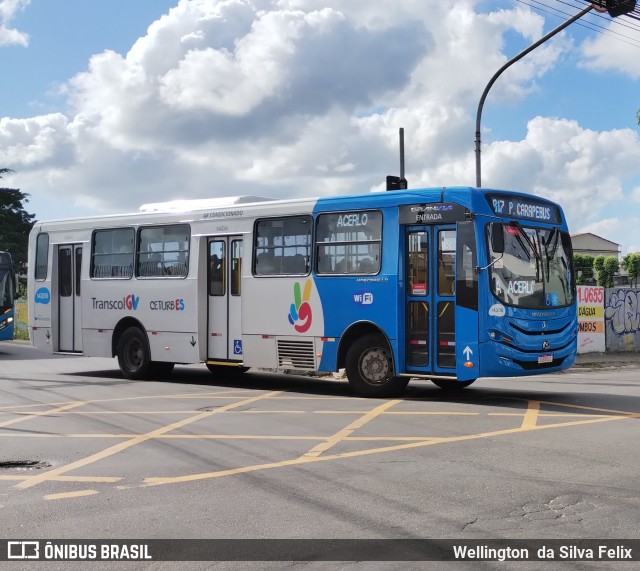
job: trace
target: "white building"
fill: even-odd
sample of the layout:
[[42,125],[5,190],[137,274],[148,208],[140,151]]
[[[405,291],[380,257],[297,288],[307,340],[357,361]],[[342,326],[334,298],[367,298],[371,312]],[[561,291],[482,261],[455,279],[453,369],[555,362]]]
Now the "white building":
[[614,256],[620,259],[621,245],[591,233],[579,233],[577,234],[572,234],[571,238],[574,254],[597,256]]

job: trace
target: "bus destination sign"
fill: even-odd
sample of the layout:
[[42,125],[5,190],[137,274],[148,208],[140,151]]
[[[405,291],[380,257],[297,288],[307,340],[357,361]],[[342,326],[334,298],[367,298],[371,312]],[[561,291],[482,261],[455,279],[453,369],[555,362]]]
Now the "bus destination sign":
[[559,210],[555,205],[526,198],[502,195],[488,195],[487,199],[494,213],[500,216],[532,220],[558,224],[561,220]]
[[400,206],[399,213],[399,224],[432,224],[451,223],[465,220],[468,211],[461,205],[453,203],[434,203],[430,204],[408,205]]

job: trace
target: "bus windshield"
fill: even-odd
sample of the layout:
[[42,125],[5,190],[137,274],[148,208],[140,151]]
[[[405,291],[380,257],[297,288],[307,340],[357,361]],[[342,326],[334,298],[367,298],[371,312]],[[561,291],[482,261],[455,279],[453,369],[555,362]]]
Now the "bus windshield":
[[[492,263],[490,270],[491,289],[494,295],[506,305],[530,309],[547,309],[551,307],[564,307],[572,304],[574,300],[575,285],[573,273],[573,263],[570,236],[556,228],[523,227],[519,222],[504,225],[504,254],[499,254],[492,251],[490,240],[487,240]],[[487,225],[487,238],[489,235],[489,225]]]
[[14,288],[13,273],[9,270],[4,268],[0,268],[0,314],[13,307],[15,293]]

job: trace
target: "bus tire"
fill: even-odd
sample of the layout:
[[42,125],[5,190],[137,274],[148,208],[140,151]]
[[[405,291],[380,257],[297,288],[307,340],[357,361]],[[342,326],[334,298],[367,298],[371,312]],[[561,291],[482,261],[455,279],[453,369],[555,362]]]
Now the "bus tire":
[[175,365],[174,363],[168,362],[152,361],[149,367],[149,371],[148,376],[152,378],[164,379],[171,375]]
[[122,334],[118,342],[117,349],[117,355],[119,366],[123,376],[128,379],[135,380],[147,379],[151,371],[151,365],[150,352],[148,340],[144,331],[137,327],[128,327]]
[[399,394],[404,391],[410,379],[394,376],[392,352],[385,338],[379,334],[368,334],[356,340],[349,349],[346,356],[346,371],[349,382],[355,392],[363,396],[372,397],[386,397]]
[[461,390],[469,386],[474,383],[476,379],[461,381],[451,380],[431,379],[431,382],[440,388],[444,390],[453,392]]

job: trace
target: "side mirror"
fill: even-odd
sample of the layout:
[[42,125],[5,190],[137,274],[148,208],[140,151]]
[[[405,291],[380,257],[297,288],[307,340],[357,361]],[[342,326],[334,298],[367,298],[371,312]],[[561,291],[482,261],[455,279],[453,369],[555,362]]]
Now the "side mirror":
[[504,228],[502,223],[492,223],[490,229],[490,237],[491,247],[494,253],[499,254],[503,254],[505,249],[504,236]]

